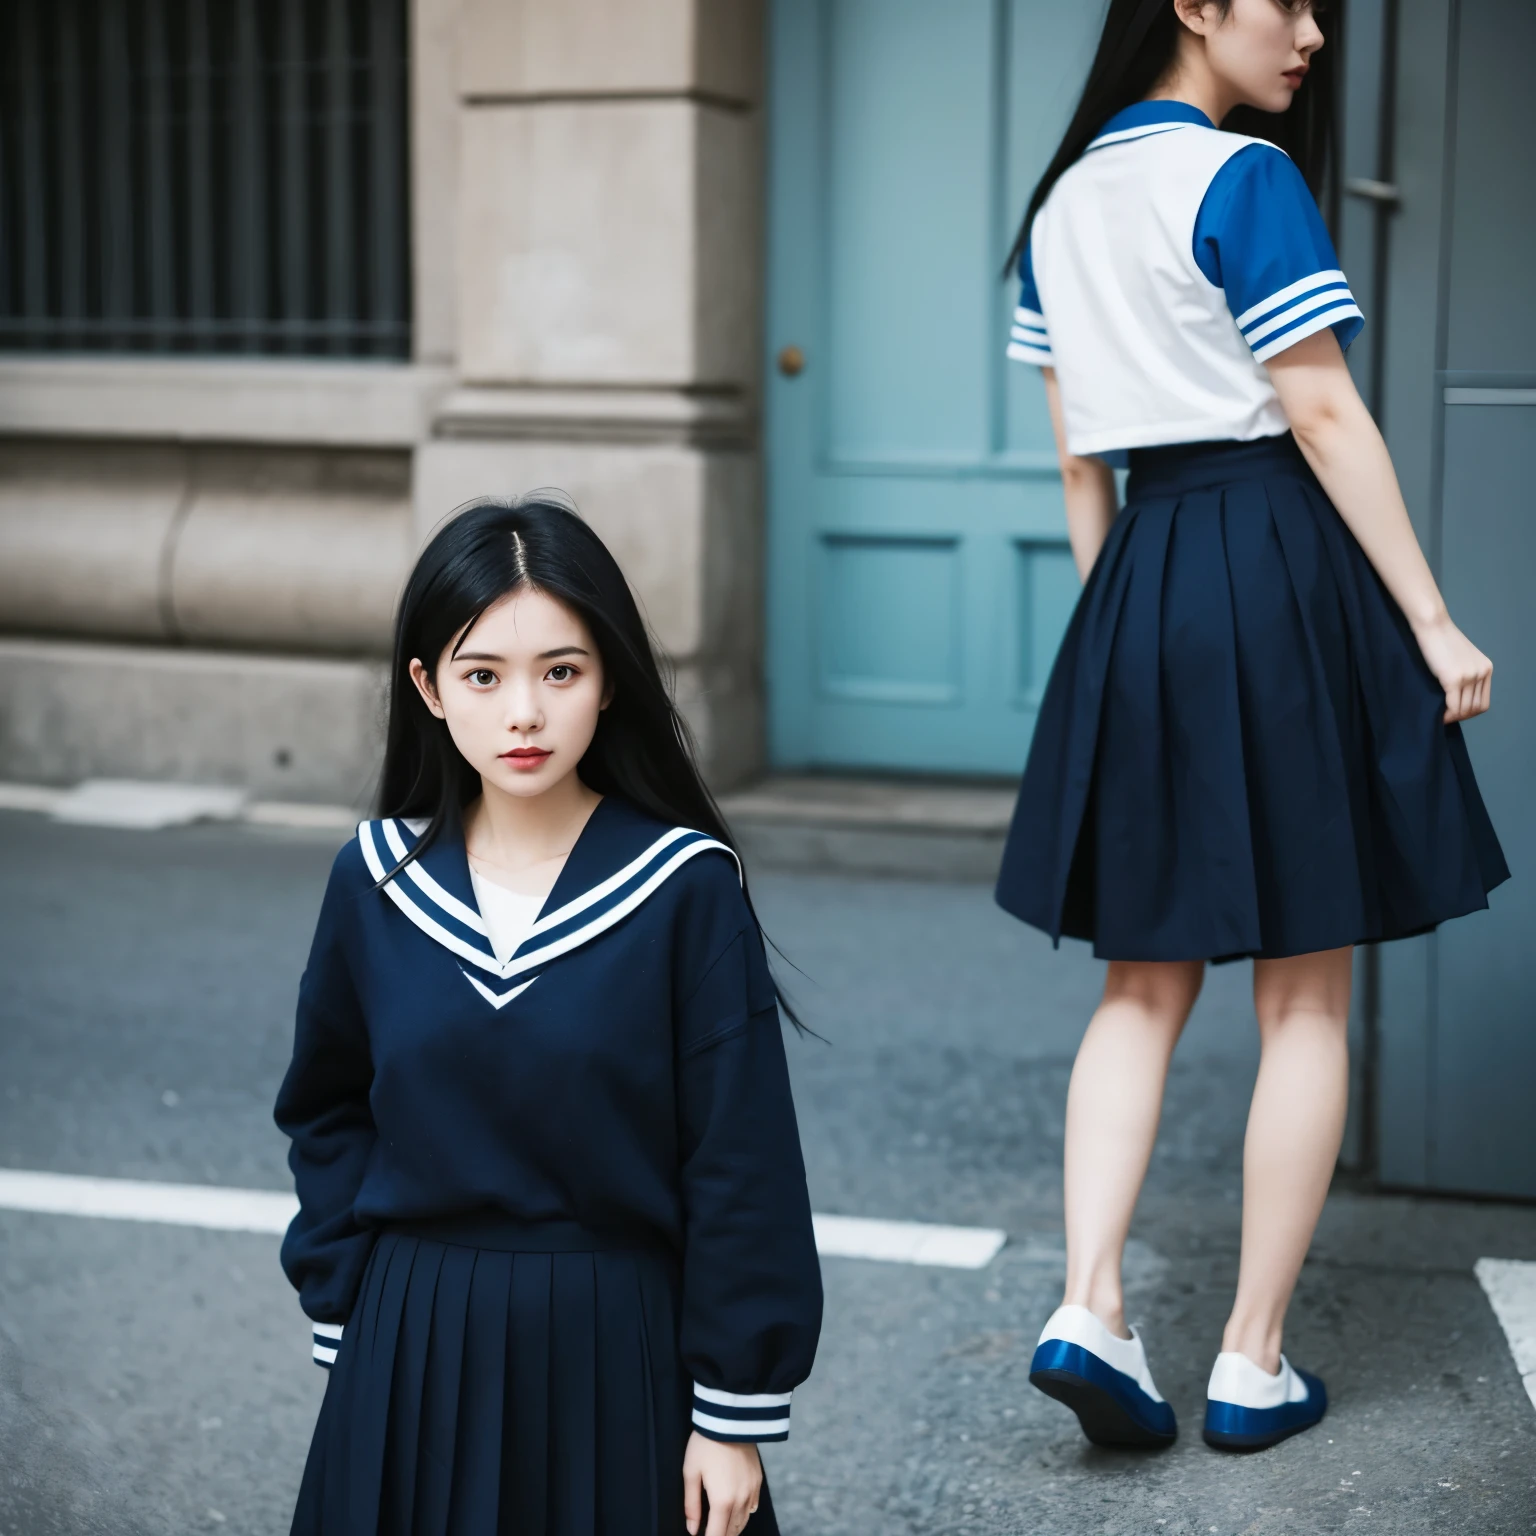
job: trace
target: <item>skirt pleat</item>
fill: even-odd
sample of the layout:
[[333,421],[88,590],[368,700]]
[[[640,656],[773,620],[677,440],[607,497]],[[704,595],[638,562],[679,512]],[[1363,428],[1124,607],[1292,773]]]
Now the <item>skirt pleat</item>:
[[[292,1529],[315,1536],[679,1536],[683,1529],[682,1460],[690,1432],[691,1390],[678,1356],[678,1275],[669,1252],[596,1246],[589,1251],[530,1251],[447,1240],[402,1229],[380,1233],[329,1379]],[[747,1536],[777,1536],[766,1489]]]
[[1279,957],[1407,936],[1487,905],[1487,893],[1508,874],[1458,727],[1442,725],[1443,697],[1403,617],[1289,437],[1245,444],[1203,444],[1134,453],[1129,497],[1085,586],[1046,689],[998,883],[1000,904],[1053,936],[1089,939],[1102,959],[1171,960]]

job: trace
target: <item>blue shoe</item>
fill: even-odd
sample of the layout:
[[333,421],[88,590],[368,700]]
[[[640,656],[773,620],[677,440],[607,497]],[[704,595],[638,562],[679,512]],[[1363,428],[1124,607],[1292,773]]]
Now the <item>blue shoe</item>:
[[1131,1340],[1118,1338],[1087,1308],[1071,1305],[1060,1307],[1047,1323],[1032,1359],[1029,1379],[1035,1387],[1073,1410],[1087,1438],[1098,1446],[1160,1448],[1173,1444],[1177,1433],[1174,1412],[1157,1391],[1148,1368],[1143,1343],[1133,1328]]
[[1222,1352],[1217,1358],[1210,1378],[1203,1439],[1214,1448],[1235,1451],[1263,1450],[1320,1422],[1328,1408],[1324,1382],[1309,1373],[1294,1369],[1282,1354],[1279,1372],[1272,1376],[1240,1352]]

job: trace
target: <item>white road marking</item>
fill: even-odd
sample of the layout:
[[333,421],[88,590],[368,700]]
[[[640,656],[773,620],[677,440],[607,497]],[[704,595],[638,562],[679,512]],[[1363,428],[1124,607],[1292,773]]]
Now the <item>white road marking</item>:
[[1503,1330],[1516,1366],[1532,1402],[1536,1407],[1536,1262],[1481,1258],[1475,1264],[1475,1272]]
[[818,1214],[813,1216],[818,1250],[823,1256],[855,1258],[889,1262],[980,1270],[991,1262],[1007,1241],[1002,1230]]
[[[296,1197],[289,1193],[0,1169],[0,1208],[39,1213],[149,1222],[281,1236],[298,1208]],[[823,1256],[967,1269],[983,1269],[1007,1242],[1002,1230],[816,1214],[813,1218],[818,1249]]]
[[201,820],[232,820],[239,816],[249,796],[245,789],[223,786],[89,778],[59,797],[52,808],[53,820],[80,824],[152,830],[184,825]]
[[223,1230],[275,1234],[283,1233],[299,1207],[295,1196],[288,1193],[24,1171],[0,1169],[0,1208],[42,1213],[152,1222]]

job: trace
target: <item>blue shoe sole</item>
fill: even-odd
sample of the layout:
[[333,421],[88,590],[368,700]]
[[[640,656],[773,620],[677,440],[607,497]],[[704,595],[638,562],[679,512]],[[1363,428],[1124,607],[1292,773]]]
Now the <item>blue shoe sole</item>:
[[[1322,1422],[1327,1410],[1327,1395],[1323,1382],[1306,1372],[1298,1370],[1297,1374],[1307,1384],[1311,1398],[1317,1405],[1315,1413],[1293,1419],[1261,1432],[1213,1428],[1210,1422],[1210,1409],[1203,1430],[1203,1439],[1212,1448],[1229,1452],[1248,1453],[1267,1449]],[[1253,1410],[1254,1415],[1267,1414],[1271,1410]],[[1273,1410],[1278,1417],[1284,1410]],[[1238,1414],[1244,1410],[1229,1410]]]
[[1147,1427],[1132,1416],[1113,1394],[1076,1373],[1057,1369],[1042,1369],[1031,1372],[1029,1381],[1039,1390],[1068,1407],[1075,1413],[1086,1437],[1094,1444],[1107,1448],[1163,1449],[1174,1443],[1177,1431],[1165,1434]]

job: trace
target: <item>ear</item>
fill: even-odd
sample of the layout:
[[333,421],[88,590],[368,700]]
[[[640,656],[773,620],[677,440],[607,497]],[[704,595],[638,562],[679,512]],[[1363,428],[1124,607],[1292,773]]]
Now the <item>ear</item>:
[[445,712],[435,688],[431,674],[420,659],[413,657],[408,668],[409,675],[429,711],[439,719],[445,719]]
[[612,702],[615,695],[615,688],[613,682],[609,681],[605,683],[600,705],[600,710],[606,710]]
[[1211,0],[1171,0],[1178,21],[1190,32],[1200,36],[1207,35],[1213,28],[1219,17],[1207,14],[1215,10]]

